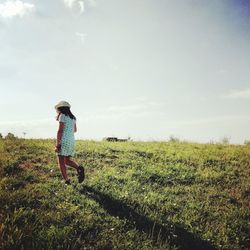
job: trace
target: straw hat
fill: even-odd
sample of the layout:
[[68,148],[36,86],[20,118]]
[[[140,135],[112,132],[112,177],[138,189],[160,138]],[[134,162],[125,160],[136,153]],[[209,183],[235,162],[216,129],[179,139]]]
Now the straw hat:
[[64,101],[60,101],[59,103],[55,105],[55,109],[62,107],[69,107],[70,109],[71,106],[68,102]]

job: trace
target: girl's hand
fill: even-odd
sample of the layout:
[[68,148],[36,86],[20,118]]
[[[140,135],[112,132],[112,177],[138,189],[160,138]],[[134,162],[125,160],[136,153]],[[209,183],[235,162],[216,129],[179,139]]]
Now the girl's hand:
[[55,147],[55,152],[59,152],[61,149],[61,144],[57,144]]

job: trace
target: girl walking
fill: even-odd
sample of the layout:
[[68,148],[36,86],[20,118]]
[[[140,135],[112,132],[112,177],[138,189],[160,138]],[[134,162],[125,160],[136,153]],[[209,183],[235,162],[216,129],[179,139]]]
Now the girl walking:
[[57,134],[57,139],[55,148],[55,152],[57,152],[58,160],[58,164],[60,168],[61,173],[65,181],[65,184],[70,185],[71,181],[67,175],[66,166],[72,167],[77,170],[78,180],[79,183],[83,182],[84,178],[84,168],[76,163],[76,162],[72,160],[74,153],[75,141],[74,134],[77,130],[76,123],[76,118],[70,110],[70,104],[65,101],[60,101],[55,107],[58,114],[57,119],[59,122],[59,126]]

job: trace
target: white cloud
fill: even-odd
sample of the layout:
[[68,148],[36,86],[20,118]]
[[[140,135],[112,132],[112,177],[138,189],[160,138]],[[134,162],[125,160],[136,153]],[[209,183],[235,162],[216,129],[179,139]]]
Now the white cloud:
[[222,98],[235,99],[249,99],[250,97],[250,88],[248,88],[244,90],[233,90],[229,93],[225,95],[222,96]]
[[76,1],[77,0],[64,0],[65,5],[70,8],[72,8],[74,4]]
[[82,1],[77,2],[79,3],[80,11],[80,13],[83,13],[85,9],[84,4],[84,2]]
[[121,105],[109,106],[102,111],[109,113],[119,113],[123,112],[134,113],[139,114],[137,113],[144,112],[150,113],[153,112],[157,112],[159,111],[158,108],[164,105],[164,102],[157,101],[151,100],[147,98],[143,97],[143,99],[140,99],[140,97],[135,99],[137,100],[133,104]]
[[93,7],[96,7],[97,3],[96,4],[96,0],[87,0],[88,4]]
[[218,124],[223,122],[227,122],[227,123],[235,121],[249,121],[250,119],[250,117],[246,115],[233,115],[229,116],[221,116],[211,117],[200,119],[193,120],[169,121],[168,123],[175,126],[189,126],[209,124]]
[[91,123],[92,122],[110,122],[111,120],[115,122],[124,121],[131,119],[137,119],[144,118],[146,119],[153,116],[163,116],[164,112],[160,109],[165,103],[157,101],[151,100],[145,97],[135,98],[133,102],[128,104],[120,105],[115,105],[97,108],[93,111],[89,112],[81,112],[79,116],[77,117],[78,121]]
[[98,110],[94,112],[86,112],[82,114],[83,115],[78,117],[78,121],[86,121],[84,122],[93,121],[99,122],[101,121],[105,121],[107,122],[112,120],[113,121],[122,121],[127,120],[133,118],[138,118],[147,116],[151,113],[148,111],[141,110],[139,113],[136,107],[128,107],[114,108],[110,107],[102,110]]
[[90,5],[88,6],[95,7],[97,5],[95,0],[63,0],[66,6],[71,9],[75,8],[79,9],[80,13],[83,13],[85,10],[85,4]]
[[[131,118],[148,117],[154,115],[164,115],[163,111],[157,108],[164,105],[164,103],[155,101],[150,101],[145,99],[131,104],[123,105],[119,105],[104,107],[100,108],[93,112],[86,112],[83,117],[85,121],[94,120],[126,120]],[[82,118],[79,119],[82,120]]]
[[71,9],[75,8],[74,9],[76,8],[79,9],[80,13],[83,13],[84,11],[84,1],[74,0],[64,0],[65,5],[69,8]]
[[26,126],[46,125],[50,125],[55,124],[56,119],[53,120],[53,118],[50,119],[46,118],[42,118],[44,119],[28,120],[21,120],[5,121],[0,121],[0,125],[3,126],[14,126],[18,125],[23,126],[28,125]]
[[115,63],[110,63],[109,67],[110,69],[110,70],[114,71],[118,71],[119,70],[119,66]]
[[82,43],[86,42],[85,41],[85,38],[87,35],[88,34],[77,32],[75,33],[77,37],[79,37]]
[[4,121],[0,121],[0,126],[2,135],[4,136],[8,134],[10,132],[19,137],[23,137],[24,135],[24,131],[26,134],[25,138],[35,138],[39,137],[44,138],[51,138],[56,136],[56,132],[58,127],[58,123],[55,118],[51,117],[51,119],[46,118],[42,119],[30,120],[20,120]]
[[25,15],[34,11],[35,9],[35,8],[34,4],[26,3],[23,2],[19,0],[14,1],[10,1],[10,0],[0,4],[0,16],[4,18],[11,18],[15,16],[23,17]]

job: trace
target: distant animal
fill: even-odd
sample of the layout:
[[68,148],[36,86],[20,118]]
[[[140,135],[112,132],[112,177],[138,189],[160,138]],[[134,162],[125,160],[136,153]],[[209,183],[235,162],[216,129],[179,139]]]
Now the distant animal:
[[104,139],[107,141],[118,141],[118,138],[116,137],[108,137]]
[[119,142],[117,141],[121,142],[125,142],[130,140],[132,138],[128,137],[127,139],[120,139],[116,137],[108,137],[104,138],[104,140],[108,141]]
[[128,141],[128,139],[118,139],[118,141],[123,142]]

